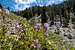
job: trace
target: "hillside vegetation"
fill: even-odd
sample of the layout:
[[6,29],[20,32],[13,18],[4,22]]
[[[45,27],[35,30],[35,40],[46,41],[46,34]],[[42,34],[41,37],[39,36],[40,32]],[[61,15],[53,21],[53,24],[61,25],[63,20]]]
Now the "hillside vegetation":
[[10,13],[8,14],[3,11],[0,11],[0,50],[74,50],[73,46],[72,48],[71,45],[67,44],[67,42],[65,41],[60,37],[56,34],[52,32],[49,32],[49,36],[47,38],[44,34],[45,32],[43,26],[41,28],[38,32],[36,32],[30,23],[24,18],[20,16],[14,15],[16,14]]

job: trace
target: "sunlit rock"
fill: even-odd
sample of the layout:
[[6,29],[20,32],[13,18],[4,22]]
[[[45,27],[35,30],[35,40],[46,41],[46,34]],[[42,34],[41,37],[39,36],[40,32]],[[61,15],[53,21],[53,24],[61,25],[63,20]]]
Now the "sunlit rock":
[[8,9],[4,9],[4,11],[6,14],[10,14],[9,10]]

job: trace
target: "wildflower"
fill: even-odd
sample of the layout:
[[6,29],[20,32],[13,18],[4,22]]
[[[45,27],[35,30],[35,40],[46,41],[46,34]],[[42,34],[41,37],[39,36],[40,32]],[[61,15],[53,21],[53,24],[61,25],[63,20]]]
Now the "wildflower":
[[18,21],[16,24],[17,29],[18,28],[20,27]]
[[44,23],[45,32],[46,36],[48,36],[49,26],[49,24],[48,23]]
[[39,30],[41,26],[41,24],[40,23],[36,23],[34,26],[34,28],[36,31],[40,31]]
[[40,50],[41,50],[41,44],[40,44],[38,39],[37,39],[33,41],[35,42],[34,43],[37,49]]

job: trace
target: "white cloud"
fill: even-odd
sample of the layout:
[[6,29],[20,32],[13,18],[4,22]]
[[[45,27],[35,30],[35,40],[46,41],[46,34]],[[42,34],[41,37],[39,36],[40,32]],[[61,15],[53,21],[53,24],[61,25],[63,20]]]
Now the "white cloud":
[[[36,5],[43,6],[44,6],[45,2],[46,4],[46,6],[54,4],[57,4],[63,2],[65,0],[15,0],[15,3],[18,3],[15,5],[15,9],[18,10],[23,10],[32,6],[32,3],[37,3],[36,4]],[[22,5],[21,6],[21,4],[22,4]],[[35,5],[35,4],[34,4],[34,5]]]
[[64,1],[65,0],[50,0],[46,5],[46,6],[54,4],[58,4]]
[[29,5],[37,0],[15,0],[15,3],[17,3],[15,6],[16,11],[21,10],[23,10],[30,7],[32,5]]
[[14,1],[18,4],[27,4],[35,2],[37,0],[16,0]]
[[19,10],[25,10],[25,9],[30,7],[30,5],[24,5],[26,6],[22,6]]
[[16,5],[15,6],[16,11],[21,10],[25,10],[25,9],[30,7],[30,5],[25,4],[20,6],[20,4]]

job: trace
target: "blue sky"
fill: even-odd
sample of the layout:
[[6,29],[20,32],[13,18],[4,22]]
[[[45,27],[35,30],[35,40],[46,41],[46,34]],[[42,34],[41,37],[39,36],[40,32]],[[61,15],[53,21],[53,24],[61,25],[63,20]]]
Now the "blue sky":
[[58,4],[64,1],[65,0],[0,0],[0,2],[3,6],[5,8],[9,7],[11,11],[12,9],[14,11],[23,10],[32,6],[36,6],[34,5],[40,6],[44,6],[45,5],[46,6],[54,4]]

